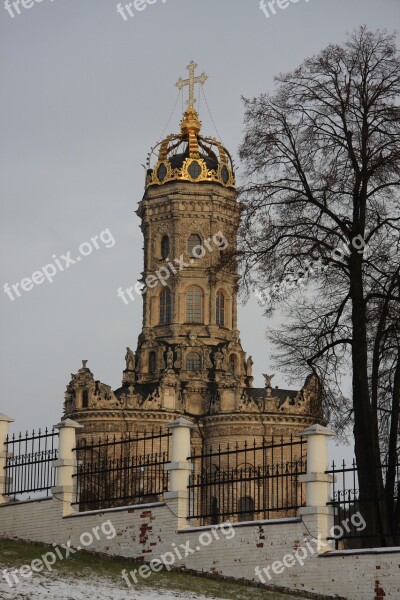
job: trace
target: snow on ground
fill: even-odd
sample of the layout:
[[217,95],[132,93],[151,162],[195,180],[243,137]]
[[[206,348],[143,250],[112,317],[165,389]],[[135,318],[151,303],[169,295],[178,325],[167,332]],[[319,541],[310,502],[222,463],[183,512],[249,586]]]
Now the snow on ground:
[[175,591],[145,588],[139,589],[123,589],[122,584],[120,587],[106,579],[91,576],[89,580],[75,579],[69,576],[55,574],[43,576],[36,573],[33,578],[25,579],[13,588],[9,587],[4,579],[0,579],[0,600],[159,600],[176,600],[180,598],[191,600],[211,600],[203,596],[187,592],[179,592]]

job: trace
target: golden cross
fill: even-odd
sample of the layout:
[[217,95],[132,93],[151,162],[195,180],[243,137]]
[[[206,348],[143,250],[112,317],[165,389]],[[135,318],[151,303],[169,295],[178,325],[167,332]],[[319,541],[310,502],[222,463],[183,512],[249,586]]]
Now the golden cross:
[[195,70],[198,65],[192,60],[186,68],[188,69],[190,78],[183,80],[181,76],[176,85],[179,90],[188,85],[189,89],[189,96],[186,102],[189,108],[191,107],[193,108],[196,101],[194,97],[194,89],[195,83],[200,83],[202,86],[208,77],[204,72],[199,76],[194,75]]

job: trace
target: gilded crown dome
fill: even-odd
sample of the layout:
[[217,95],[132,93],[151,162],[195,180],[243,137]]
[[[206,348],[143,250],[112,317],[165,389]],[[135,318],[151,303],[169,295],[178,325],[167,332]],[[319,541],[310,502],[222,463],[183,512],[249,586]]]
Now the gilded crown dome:
[[[163,185],[172,181],[183,180],[187,182],[215,182],[227,187],[235,187],[235,179],[232,158],[221,142],[214,138],[200,135],[201,127],[197,112],[193,107],[189,107],[184,114],[180,125],[182,133],[169,135],[154,147],[149,157],[147,168],[146,187],[157,185]],[[151,156],[156,157],[153,166],[151,162]]]

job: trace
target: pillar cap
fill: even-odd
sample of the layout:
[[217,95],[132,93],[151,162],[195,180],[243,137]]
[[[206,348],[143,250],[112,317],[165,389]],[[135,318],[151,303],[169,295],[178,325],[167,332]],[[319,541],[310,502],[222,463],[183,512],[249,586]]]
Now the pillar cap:
[[193,428],[195,427],[194,423],[183,417],[179,417],[165,427],[168,429],[173,429],[178,427],[182,427]]
[[331,437],[335,437],[336,436],[336,432],[326,427],[319,424],[314,424],[308,428],[298,434],[301,436],[322,435],[323,435]]
[[15,422],[15,419],[12,418],[2,413],[0,413],[0,422],[6,422],[10,423]]
[[71,428],[78,429],[82,429],[84,426],[71,419],[68,418],[53,426],[56,429]]

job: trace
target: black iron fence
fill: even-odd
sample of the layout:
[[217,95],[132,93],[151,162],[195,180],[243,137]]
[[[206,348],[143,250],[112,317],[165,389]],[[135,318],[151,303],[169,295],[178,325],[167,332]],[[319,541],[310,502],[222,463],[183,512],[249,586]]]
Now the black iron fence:
[[169,461],[170,432],[164,433],[161,428],[157,431],[152,431],[148,433],[127,434],[120,438],[113,436],[89,441],[82,439],[76,447],[78,465],[76,475],[76,495],[75,502],[81,511],[135,504],[155,502],[163,499],[163,493],[168,490],[169,477],[163,466]]
[[300,437],[281,437],[249,443],[245,442],[242,448],[237,442],[233,447],[228,444],[224,450],[220,444],[215,451],[210,447],[208,451],[193,455],[187,459],[194,461],[194,471],[190,478],[189,488],[189,519],[196,519],[202,524],[214,524],[228,520],[244,521],[257,519],[296,516],[298,507],[305,505],[305,491],[299,480],[300,475],[306,473],[306,442]]
[[[333,460],[331,468],[325,472],[333,476],[331,501],[327,504],[335,508],[335,528],[331,539],[335,539],[337,549],[385,546],[387,539],[393,536],[393,531],[389,531],[389,521],[384,524],[378,523],[376,517],[376,506],[377,500],[368,497],[360,498],[358,483],[357,467],[356,462],[352,461],[351,466],[347,466],[344,460],[338,466]],[[396,464],[396,478],[397,484],[393,501],[394,507],[399,499],[400,469],[400,464]],[[381,469],[384,482],[386,477],[387,465],[382,465]],[[384,501],[383,497],[379,500]]]
[[30,494],[43,493],[49,497],[51,488],[56,485],[56,470],[52,465],[52,461],[56,460],[58,455],[58,442],[59,432],[55,430],[48,430],[47,428],[43,431],[22,434],[7,436],[5,446],[7,457],[5,469],[5,495],[15,501],[26,499]]

